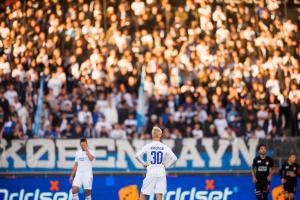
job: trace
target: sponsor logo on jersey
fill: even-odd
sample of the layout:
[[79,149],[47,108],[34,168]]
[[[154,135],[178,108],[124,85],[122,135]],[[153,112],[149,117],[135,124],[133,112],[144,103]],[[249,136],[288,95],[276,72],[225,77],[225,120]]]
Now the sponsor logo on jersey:
[[258,172],[266,172],[268,168],[265,166],[259,166],[258,168]]

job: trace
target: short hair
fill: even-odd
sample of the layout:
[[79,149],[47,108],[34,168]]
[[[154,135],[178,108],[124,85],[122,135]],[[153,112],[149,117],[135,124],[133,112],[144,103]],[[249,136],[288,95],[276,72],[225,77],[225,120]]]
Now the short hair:
[[266,149],[266,145],[265,144],[260,144],[258,147],[258,149],[259,151],[261,147],[265,147]]
[[154,126],[152,129],[152,133],[151,131],[153,137],[161,137],[162,133],[162,131],[158,126]]
[[295,156],[297,156],[296,153],[290,153],[288,157]]
[[80,143],[85,142],[87,142],[87,139],[86,138],[82,138],[80,141]]

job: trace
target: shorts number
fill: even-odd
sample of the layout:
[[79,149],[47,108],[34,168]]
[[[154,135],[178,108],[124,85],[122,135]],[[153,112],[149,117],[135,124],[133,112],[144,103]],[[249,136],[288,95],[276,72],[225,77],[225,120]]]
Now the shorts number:
[[151,164],[161,164],[163,160],[163,152],[161,151],[153,151],[152,150],[151,155],[153,159],[152,158]]

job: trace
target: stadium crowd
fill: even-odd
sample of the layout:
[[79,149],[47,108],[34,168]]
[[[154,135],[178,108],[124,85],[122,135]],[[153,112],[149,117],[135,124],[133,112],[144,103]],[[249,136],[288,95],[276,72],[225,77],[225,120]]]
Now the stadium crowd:
[[[10,139],[15,138],[24,139],[32,137],[60,138],[103,137],[119,139],[130,138],[148,138],[153,124],[164,128],[164,138],[201,137],[216,137],[232,139],[236,137],[257,138],[270,138],[300,136],[300,82],[299,59],[300,55],[299,34],[300,17],[297,21],[285,17],[282,8],[274,1],[255,5],[228,3],[230,4],[217,4],[209,0],[195,0],[177,1],[176,5],[167,0],[159,0],[108,1],[105,10],[101,1],[71,0],[29,0],[25,1],[12,1],[1,7],[0,18],[0,138]],[[144,67],[146,74],[144,85],[146,96],[147,121],[141,134],[137,133],[136,111],[141,72]],[[45,75],[45,89],[40,132],[35,136],[32,130],[39,92],[40,82],[43,70]]]

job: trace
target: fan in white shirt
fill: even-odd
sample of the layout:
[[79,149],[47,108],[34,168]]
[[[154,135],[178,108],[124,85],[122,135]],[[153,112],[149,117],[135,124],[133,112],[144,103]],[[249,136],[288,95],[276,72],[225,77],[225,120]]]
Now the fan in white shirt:
[[101,120],[97,122],[95,126],[95,130],[98,136],[101,137],[101,133],[103,132],[108,133],[112,128],[111,124],[106,121],[104,116],[100,119]]
[[61,80],[58,78],[56,73],[54,73],[56,72],[52,73],[52,77],[49,81],[47,85],[48,87],[49,88],[53,90],[53,94],[56,98],[60,93],[61,89],[63,85],[63,81],[62,83]]
[[92,119],[92,115],[90,111],[88,109],[87,105],[83,105],[83,107],[82,112],[81,110],[78,114],[78,119],[79,123],[84,124],[82,123],[89,122],[87,123],[91,124],[93,123]]
[[196,124],[194,129],[193,129],[192,133],[194,137],[194,138],[198,139],[203,138],[203,131],[201,129],[200,124]]
[[145,9],[145,3],[143,1],[139,0],[135,0],[131,5],[131,9],[135,12],[133,13],[138,16],[143,14]]
[[0,70],[2,70],[4,74],[8,74],[12,71],[11,70],[9,62],[7,62],[4,56],[0,56]]
[[219,112],[218,114],[218,118],[214,120],[214,125],[216,126],[218,134],[221,138],[222,138],[226,137],[222,135],[226,132],[226,129],[228,126],[227,122],[223,114]]
[[113,130],[109,133],[109,137],[113,139],[126,139],[127,137],[126,132],[122,129],[120,124],[115,124],[115,126]]
[[260,127],[262,126],[257,126],[257,127],[255,131],[255,137],[258,139],[262,139],[266,138],[266,134],[265,131]]
[[268,112],[265,107],[264,105],[260,105],[260,108],[258,112],[257,111],[258,125],[262,127],[263,127],[264,123],[264,122],[267,118],[268,116]]
[[118,113],[116,108],[113,104],[111,100],[110,99],[106,108],[105,108],[103,113],[107,121],[108,122],[112,125],[118,122]]
[[7,91],[4,93],[4,97],[6,98],[10,105],[13,105],[14,103],[15,96],[16,98],[18,95],[16,91],[15,92],[14,87],[11,83],[8,87]]

